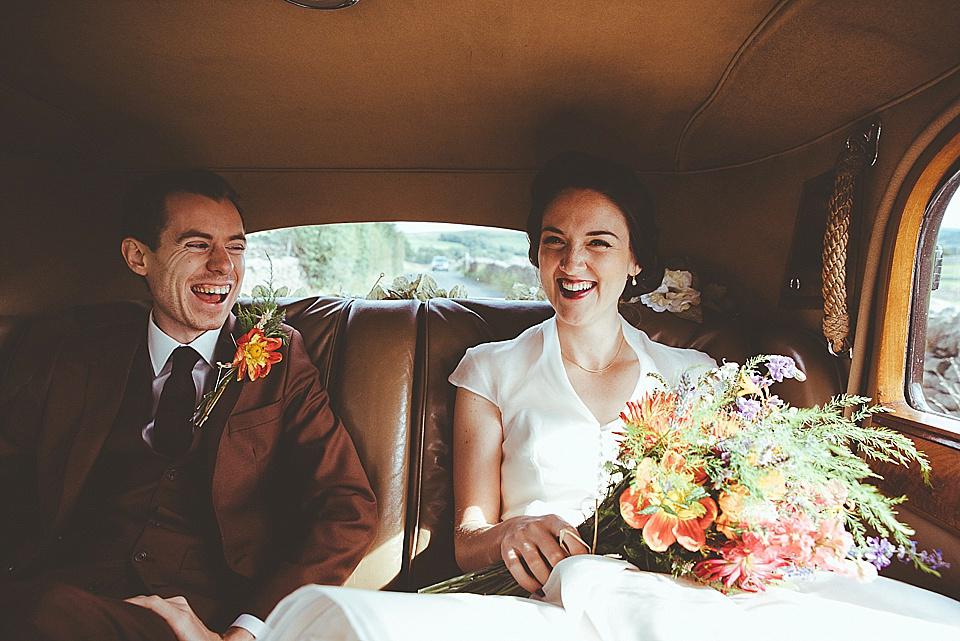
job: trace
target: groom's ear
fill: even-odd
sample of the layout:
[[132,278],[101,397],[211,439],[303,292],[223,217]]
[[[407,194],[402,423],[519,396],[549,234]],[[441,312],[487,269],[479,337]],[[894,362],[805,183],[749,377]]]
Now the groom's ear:
[[149,250],[143,243],[131,237],[123,238],[121,246],[121,251],[124,259],[128,267],[136,274],[146,277],[148,269],[148,262],[147,253]]

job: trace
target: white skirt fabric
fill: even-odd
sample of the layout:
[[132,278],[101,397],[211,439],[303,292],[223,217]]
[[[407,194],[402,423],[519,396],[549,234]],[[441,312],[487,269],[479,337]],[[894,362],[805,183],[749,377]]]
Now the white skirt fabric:
[[305,586],[283,600],[266,621],[268,631],[259,641],[512,641],[687,641],[698,638],[735,641],[770,640],[824,641],[833,639],[875,641],[960,641],[960,602],[910,585],[881,577],[865,584],[827,572],[797,583],[795,588],[773,587],[762,593],[727,595],[693,582],[639,570],[624,561],[586,555],[567,558],[556,566],[544,588],[544,600],[463,594],[429,595],[384,592],[324,586]]

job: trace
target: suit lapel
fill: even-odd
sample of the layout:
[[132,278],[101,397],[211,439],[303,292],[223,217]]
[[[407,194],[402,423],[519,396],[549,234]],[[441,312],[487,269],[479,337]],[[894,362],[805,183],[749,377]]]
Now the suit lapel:
[[[210,472],[211,480],[216,463],[220,440],[227,421],[232,413],[244,386],[245,380],[237,381],[235,372],[233,378],[227,386],[202,428],[202,441],[205,445],[207,460],[207,468]],[[216,358],[218,362],[231,362],[236,352],[236,316],[230,314],[221,332],[216,352]]]
[[104,343],[101,354],[89,358],[85,375],[79,380],[86,380],[84,395],[76,400],[84,405],[72,448],[65,464],[63,492],[53,525],[59,525],[75,503],[90,471],[99,454],[115,420],[129,381],[133,375],[131,371],[135,356],[139,347],[145,348],[146,333],[145,324],[139,323],[117,328]]

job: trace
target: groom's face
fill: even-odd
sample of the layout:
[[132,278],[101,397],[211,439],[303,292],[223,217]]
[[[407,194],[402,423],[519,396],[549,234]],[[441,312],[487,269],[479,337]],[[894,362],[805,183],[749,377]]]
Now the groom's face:
[[235,206],[227,199],[218,201],[193,193],[174,193],[166,198],[166,224],[161,233],[155,251],[142,245],[143,271],[134,270],[145,276],[154,299],[154,318],[159,328],[180,343],[189,343],[203,332],[221,327],[238,296],[244,273],[244,253],[246,245],[242,219]]

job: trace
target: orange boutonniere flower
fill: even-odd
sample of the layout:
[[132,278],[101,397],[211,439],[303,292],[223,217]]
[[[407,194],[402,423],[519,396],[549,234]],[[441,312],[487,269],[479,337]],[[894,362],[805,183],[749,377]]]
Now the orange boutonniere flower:
[[261,328],[255,327],[237,341],[237,351],[231,366],[237,369],[237,381],[242,380],[246,372],[252,382],[269,374],[272,365],[282,361],[282,355],[279,351],[283,344],[282,339],[274,337],[267,337]]

